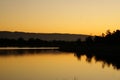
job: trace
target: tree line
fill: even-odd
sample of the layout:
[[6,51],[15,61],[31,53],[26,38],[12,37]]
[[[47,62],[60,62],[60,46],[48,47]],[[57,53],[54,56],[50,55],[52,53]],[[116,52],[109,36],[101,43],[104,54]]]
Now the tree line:
[[120,30],[115,30],[117,31],[110,32],[110,30],[108,30],[107,29],[106,34],[102,33],[102,36],[94,36],[94,38],[90,37],[87,37],[85,42],[89,44],[89,43],[94,44],[92,43],[96,44],[100,44],[113,45],[120,45]]
[[38,39],[31,38],[27,40],[23,39],[25,38],[11,39],[1,38],[0,41],[0,46],[3,47],[7,47],[9,46],[16,47],[14,46],[19,47],[60,47],[67,48],[67,47],[71,48],[75,47],[74,48],[80,47],[84,45],[84,46],[95,45],[120,45],[120,30],[115,30],[117,31],[110,32],[110,30],[107,30],[105,34],[103,32],[102,36],[90,36],[85,39],[85,41],[81,41],[80,37],[78,40],[74,41],[61,41],[57,40],[59,41],[54,40],[52,41],[47,41],[43,40],[36,38]]

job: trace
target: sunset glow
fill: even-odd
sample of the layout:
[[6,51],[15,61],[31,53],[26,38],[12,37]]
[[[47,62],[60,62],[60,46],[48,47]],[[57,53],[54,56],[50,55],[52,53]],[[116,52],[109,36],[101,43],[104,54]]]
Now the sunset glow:
[[120,29],[120,0],[0,0],[0,31],[21,31],[26,32],[45,33],[63,33],[82,34],[86,34],[99,35],[109,29],[112,31],[118,29]]

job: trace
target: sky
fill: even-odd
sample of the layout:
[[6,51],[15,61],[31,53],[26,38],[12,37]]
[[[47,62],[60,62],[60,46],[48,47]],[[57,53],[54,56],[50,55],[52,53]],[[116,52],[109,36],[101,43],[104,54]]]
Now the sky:
[[81,34],[100,35],[108,29],[112,31],[118,29],[120,29],[120,0],[0,0],[0,31],[19,31],[26,32],[45,33],[62,33]]

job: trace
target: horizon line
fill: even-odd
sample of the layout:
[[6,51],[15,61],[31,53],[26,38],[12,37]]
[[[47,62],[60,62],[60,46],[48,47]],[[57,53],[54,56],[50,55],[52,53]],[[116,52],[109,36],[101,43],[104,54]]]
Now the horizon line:
[[29,32],[19,31],[13,31],[5,30],[1,30],[0,32],[17,32],[22,33],[26,33],[31,34],[29,33],[38,34],[65,34],[78,35],[83,35],[94,36],[90,34],[86,34],[80,33],[81,34],[73,33],[65,33],[53,32],[31,32],[27,31]]

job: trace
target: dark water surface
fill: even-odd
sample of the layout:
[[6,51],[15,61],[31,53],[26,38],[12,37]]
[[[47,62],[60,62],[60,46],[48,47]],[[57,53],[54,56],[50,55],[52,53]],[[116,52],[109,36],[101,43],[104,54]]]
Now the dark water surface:
[[84,55],[80,55],[82,56],[78,59],[74,53],[66,52],[62,52],[55,50],[51,49],[47,50],[31,49],[26,48],[28,49],[1,49],[0,52],[0,80],[120,80],[120,70],[116,69],[115,69],[113,65],[108,65],[106,64],[102,61],[96,61],[95,57],[92,57],[91,61]]

